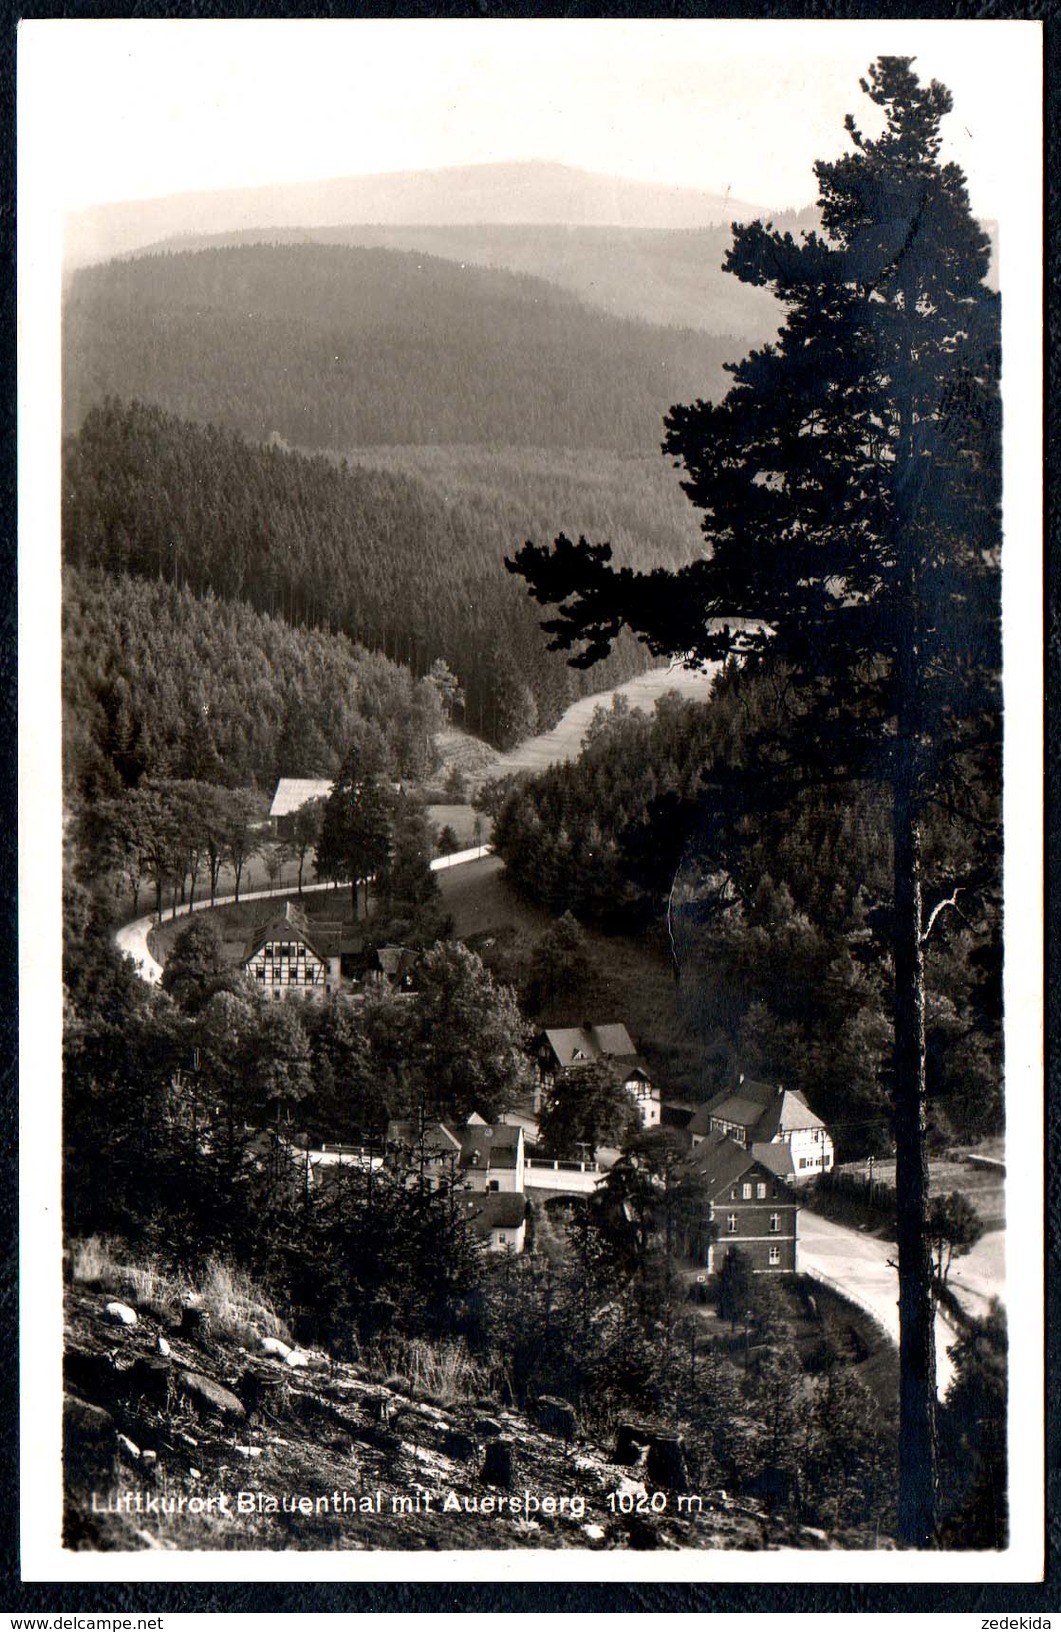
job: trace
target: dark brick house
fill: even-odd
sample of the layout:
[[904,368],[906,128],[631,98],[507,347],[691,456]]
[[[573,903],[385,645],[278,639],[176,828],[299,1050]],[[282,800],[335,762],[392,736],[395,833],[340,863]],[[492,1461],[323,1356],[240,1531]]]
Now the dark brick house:
[[710,1272],[719,1270],[729,1250],[739,1249],[755,1272],[793,1272],[797,1269],[798,1201],[789,1186],[762,1158],[727,1135],[714,1131],[691,1151],[686,1164],[688,1173],[699,1180],[705,1192],[705,1211],[699,1227],[694,1226],[687,1241],[689,1255]]

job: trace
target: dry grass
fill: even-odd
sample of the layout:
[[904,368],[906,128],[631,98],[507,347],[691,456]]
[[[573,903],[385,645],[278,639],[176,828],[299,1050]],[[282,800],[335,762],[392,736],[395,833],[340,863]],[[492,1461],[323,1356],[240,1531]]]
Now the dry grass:
[[95,1234],[70,1246],[71,1277],[74,1282],[117,1295],[140,1307],[148,1306],[176,1317],[189,1304],[209,1314],[211,1331],[217,1336],[245,1344],[261,1336],[274,1336],[290,1343],[290,1333],[268,1300],[245,1272],[216,1257],[209,1259],[204,1273],[197,1280],[180,1282],[150,1261],[129,1261],[118,1245]]
[[203,1275],[191,1290],[191,1301],[208,1313],[212,1332],[239,1342],[245,1342],[259,1336],[274,1336],[291,1343],[291,1335],[271,1304],[263,1298],[257,1286],[245,1272],[217,1258],[211,1258]]
[[493,1379],[491,1369],[472,1358],[464,1343],[458,1340],[412,1339],[403,1344],[381,1348],[371,1358],[371,1370],[387,1379],[387,1384],[418,1398],[426,1398],[437,1405],[446,1406],[472,1401],[489,1392]]

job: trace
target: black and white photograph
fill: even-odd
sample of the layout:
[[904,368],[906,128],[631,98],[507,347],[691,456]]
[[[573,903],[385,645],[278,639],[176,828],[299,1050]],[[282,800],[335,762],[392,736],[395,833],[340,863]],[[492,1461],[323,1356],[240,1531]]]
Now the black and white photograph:
[[29,1580],[245,1579],[370,1579],[923,1581],[1039,1579],[1043,1555],[1041,777],[1041,30],[1030,22],[429,19],[28,22],[19,39],[23,1325],[23,1568]]

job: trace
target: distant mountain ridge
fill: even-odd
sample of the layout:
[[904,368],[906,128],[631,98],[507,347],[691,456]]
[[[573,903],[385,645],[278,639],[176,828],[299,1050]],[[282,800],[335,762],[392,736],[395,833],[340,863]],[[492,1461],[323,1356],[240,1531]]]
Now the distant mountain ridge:
[[315,228],[338,225],[504,225],[523,224],[675,230],[718,225],[771,213],[762,206],[723,195],[602,175],[557,163],[531,160],[337,178],[185,194],[101,205],[68,215],[65,224],[64,259],[68,269],[124,254],[180,235],[228,233],[250,228]]

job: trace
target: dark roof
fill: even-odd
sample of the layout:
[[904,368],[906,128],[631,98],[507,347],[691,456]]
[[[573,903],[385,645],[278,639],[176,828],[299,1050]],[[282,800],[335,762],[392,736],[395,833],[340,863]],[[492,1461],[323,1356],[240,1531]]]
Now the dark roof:
[[690,1132],[695,1135],[708,1133],[713,1118],[744,1128],[748,1143],[772,1141],[782,1129],[786,1132],[809,1128],[821,1128],[825,1125],[810,1108],[801,1092],[781,1089],[765,1083],[744,1079],[733,1089],[724,1090],[698,1109],[689,1124]]
[[685,1164],[689,1171],[697,1173],[705,1182],[710,1196],[713,1201],[720,1192],[730,1186],[756,1165],[756,1157],[727,1135],[716,1132],[710,1135],[692,1151]]
[[519,1193],[489,1192],[468,1196],[465,1203],[466,1215],[471,1228],[477,1236],[485,1236],[495,1229],[516,1229],[525,1220],[527,1204],[524,1195]]
[[316,926],[311,927],[306,913],[289,900],[285,900],[282,909],[277,911],[254,930],[246,944],[242,959],[244,964],[268,941],[296,939],[303,941],[321,958],[329,956],[326,936],[319,933]]
[[795,1171],[790,1145],[786,1142],[757,1142],[752,1145],[752,1154],[759,1162],[777,1176],[784,1179],[791,1178]]
[[[454,1156],[461,1148],[461,1140],[444,1122],[428,1122],[423,1129],[423,1140],[425,1152],[430,1155],[441,1155]],[[387,1126],[387,1143],[400,1144],[416,1150],[420,1143],[420,1125],[412,1119],[391,1120]]]
[[547,1044],[562,1069],[567,1069],[580,1058],[590,1060],[605,1058],[627,1063],[643,1071],[644,1067],[625,1025],[617,1022],[602,1025],[586,1024],[577,1027],[547,1028],[540,1034],[539,1045]]
[[498,1124],[488,1125],[467,1125],[459,1130],[461,1152],[459,1165],[463,1168],[474,1167],[481,1170],[487,1167],[502,1168],[516,1168],[518,1148],[522,1130],[519,1125]]

